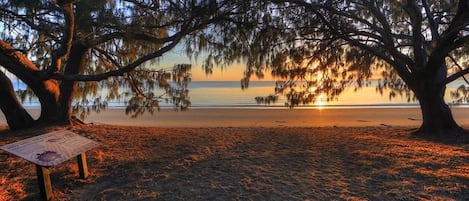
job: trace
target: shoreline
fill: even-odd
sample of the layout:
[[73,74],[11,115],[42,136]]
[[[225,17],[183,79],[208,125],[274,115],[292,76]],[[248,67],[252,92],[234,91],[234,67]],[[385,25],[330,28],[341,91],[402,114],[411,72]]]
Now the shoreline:
[[[263,109],[241,108],[191,108],[186,111],[175,111],[172,109],[162,109],[152,114],[146,113],[136,118],[130,116],[125,114],[125,109],[109,108],[99,113],[92,112],[85,120],[84,123],[126,126],[131,126],[175,128],[232,127],[357,127],[380,126],[405,126],[418,127],[421,123],[421,114],[419,108],[344,108],[310,109]],[[457,123],[463,126],[469,125],[469,108],[452,108],[453,114]],[[29,111],[35,119],[39,116],[40,110],[36,109],[29,109]],[[2,113],[0,116],[0,125],[6,126],[6,120]]]

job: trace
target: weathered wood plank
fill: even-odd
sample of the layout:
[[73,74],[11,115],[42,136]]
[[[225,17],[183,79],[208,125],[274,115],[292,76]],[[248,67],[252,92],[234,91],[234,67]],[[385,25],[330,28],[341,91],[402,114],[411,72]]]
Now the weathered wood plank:
[[79,176],[81,179],[85,179],[89,176],[85,152],[84,152],[77,156],[78,167],[79,171]]
[[52,193],[52,189],[50,177],[50,171],[48,167],[44,167],[39,165],[36,165],[37,179],[40,191],[41,197],[42,199],[47,201],[51,200],[53,195]]

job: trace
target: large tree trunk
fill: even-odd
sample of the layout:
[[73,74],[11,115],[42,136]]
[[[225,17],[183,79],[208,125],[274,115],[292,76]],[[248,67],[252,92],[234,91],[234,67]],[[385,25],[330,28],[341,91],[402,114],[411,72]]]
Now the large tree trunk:
[[24,108],[17,98],[15,94],[14,89],[11,83],[11,81],[4,73],[0,72],[0,108],[5,116],[8,125],[11,130],[26,128],[31,128],[34,124],[34,119],[30,115]]
[[413,90],[419,100],[420,105],[422,114],[423,121],[421,126],[417,133],[428,135],[448,135],[465,133],[464,129],[461,128],[456,122],[453,117],[451,110],[444,100],[444,96],[446,88],[445,85],[436,85],[426,84],[417,89]]
[[59,101],[59,96],[60,90],[59,92],[58,82],[55,80],[47,80],[38,82],[38,87],[34,86],[29,86],[36,89],[33,90],[38,98],[41,105],[41,113],[39,119],[37,120],[39,124],[43,124],[50,125],[58,123],[59,117],[58,119],[59,104],[58,99]]
[[[76,89],[77,85],[76,81],[62,80],[60,87],[60,104],[59,117],[61,122],[66,124],[70,124],[71,122],[72,109],[73,93]],[[85,46],[78,42],[75,42],[72,47],[70,51],[70,56],[67,62],[67,64],[64,70],[64,75],[74,75],[79,73],[83,64],[84,58],[86,53],[88,49]]]

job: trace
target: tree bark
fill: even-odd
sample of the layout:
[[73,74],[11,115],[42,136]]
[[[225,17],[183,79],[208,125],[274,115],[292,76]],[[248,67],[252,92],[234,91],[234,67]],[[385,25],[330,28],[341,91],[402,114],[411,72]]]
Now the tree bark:
[[58,123],[58,119],[59,103],[58,104],[59,97],[59,93],[60,93],[58,85],[58,81],[54,80],[47,80],[45,81],[38,81],[36,86],[30,86],[33,90],[37,97],[41,105],[41,112],[40,116],[37,121],[37,123],[42,124],[52,125]]
[[454,119],[450,107],[445,103],[444,96],[446,89],[445,85],[426,84],[418,88],[413,90],[417,97],[419,101],[423,120],[422,124],[417,133],[425,135],[449,135],[466,133],[463,128],[458,125]]
[[10,130],[14,130],[18,129],[29,128],[34,125],[34,119],[30,115],[24,108],[17,98],[11,81],[4,73],[0,72],[0,107],[7,121],[8,127],[9,125]]
[[[74,81],[66,80],[62,80],[60,86],[60,101],[59,118],[62,123],[70,125],[71,121],[73,94],[78,84]],[[78,74],[81,70],[84,61],[84,57],[88,49],[85,46],[78,42],[75,42],[72,47],[70,51],[70,56],[67,62],[67,64],[64,70],[64,75],[71,75]]]

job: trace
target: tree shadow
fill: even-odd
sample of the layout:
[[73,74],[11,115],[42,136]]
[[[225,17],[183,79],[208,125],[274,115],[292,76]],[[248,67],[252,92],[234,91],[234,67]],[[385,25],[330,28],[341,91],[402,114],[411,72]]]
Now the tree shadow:
[[418,140],[423,140],[431,142],[440,143],[450,145],[465,145],[469,144],[469,131],[468,133],[466,129],[464,133],[460,132],[454,132],[448,131],[447,133],[443,133],[439,134],[429,135],[423,133],[415,132],[410,136]]

